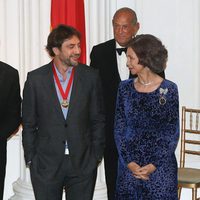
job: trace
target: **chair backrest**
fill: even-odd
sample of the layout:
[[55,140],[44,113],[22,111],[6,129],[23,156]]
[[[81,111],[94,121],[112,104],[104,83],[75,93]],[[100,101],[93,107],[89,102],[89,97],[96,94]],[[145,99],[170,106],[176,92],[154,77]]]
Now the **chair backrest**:
[[181,149],[180,162],[180,166],[181,168],[185,167],[186,159],[186,155],[191,155],[200,156],[200,109],[187,108],[183,106],[182,108],[182,112],[181,131]]

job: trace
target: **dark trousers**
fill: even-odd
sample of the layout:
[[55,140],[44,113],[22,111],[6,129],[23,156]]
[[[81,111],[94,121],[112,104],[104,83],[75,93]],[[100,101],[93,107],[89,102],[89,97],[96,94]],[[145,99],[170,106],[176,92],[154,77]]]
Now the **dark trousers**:
[[50,180],[45,180],[45,177],[42,178],[38,176],[37,171],[32,169],[35,167],[31,167],[31,179],[33,187],[36,200],[62,200],[63,191],[65,188],[66,195],[66,199],[69,200],[92,200],[93,196],[96,179],[97,174],[97,170],[95,169],[92,173],[88,174],[83,174],[79,177],[73,168],[69,156],[65,156],[64,160],[56,177]]
[[109,146],[111,147],[107,146],[109,147],[105,149],[104,157],[105,171],[105,175],[107,188],[107,192],[108,200],[114,200],[115,198],[116,181],[117,179],[118,161],[118,156],[117,149],[113,147]]
[[5,175],[6,165],[6,154],[7,140],[5,139],[0,139],[0,200],[3,200],[4,184]]

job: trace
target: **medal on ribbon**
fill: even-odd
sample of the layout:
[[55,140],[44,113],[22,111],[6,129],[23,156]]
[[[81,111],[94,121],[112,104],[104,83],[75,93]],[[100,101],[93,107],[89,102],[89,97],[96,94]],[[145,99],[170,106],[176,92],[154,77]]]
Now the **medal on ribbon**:
[[69,106],[69,102],[66,100],[64,100],[61,102],[61,106],[65,108],[67,108]]
[[70,78],[67,85],[65,92],[62,87],[57,74],[54,65],[52,68],[54,77],[60,93],[63,99],[61,103],[61,105],[63,108],[67,108],[69,106],[68,97],[69,93],[72,83],[74,75],[74,68],[72,68],[72,72],[71,73]]

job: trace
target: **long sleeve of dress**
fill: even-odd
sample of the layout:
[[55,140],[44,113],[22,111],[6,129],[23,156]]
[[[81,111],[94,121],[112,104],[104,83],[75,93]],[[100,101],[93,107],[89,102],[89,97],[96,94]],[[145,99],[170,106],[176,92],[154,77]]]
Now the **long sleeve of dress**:
[[126,124],[126,119],[124,107],[123,90],[122,84],[119,85],[119,86],[117,98],[115,115],[115,119],[114,132],[115,140],[119,155],[119,158],[124,165],[127,165],[130,161],[131,163],[132,159],[126,146]]
[[157,133],[157,139],[155,142],[153,152],[154,152],[150,160],[152,164],[156,166],[160,166],[163,162],[167,162],[168,158],[174,154],[176,149],[179,138],[179,103],[178,90],[176,85],[174,85],[168,92],[166,96],[166,100],[170,106],[167,107],[164,111],[163,115],[165,115],[163,119],[164,120],[166,121],[160,123],[164,124],[160,127],[162,128]]

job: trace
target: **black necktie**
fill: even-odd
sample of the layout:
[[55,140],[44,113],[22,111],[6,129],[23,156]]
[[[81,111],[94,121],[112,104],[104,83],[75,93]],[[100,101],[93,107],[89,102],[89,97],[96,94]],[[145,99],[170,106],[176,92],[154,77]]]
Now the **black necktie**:
[[127,48],[116,48],[116,50],[119,56],[120,55],[123,53],[121,52],[125,52],[126,54]]

